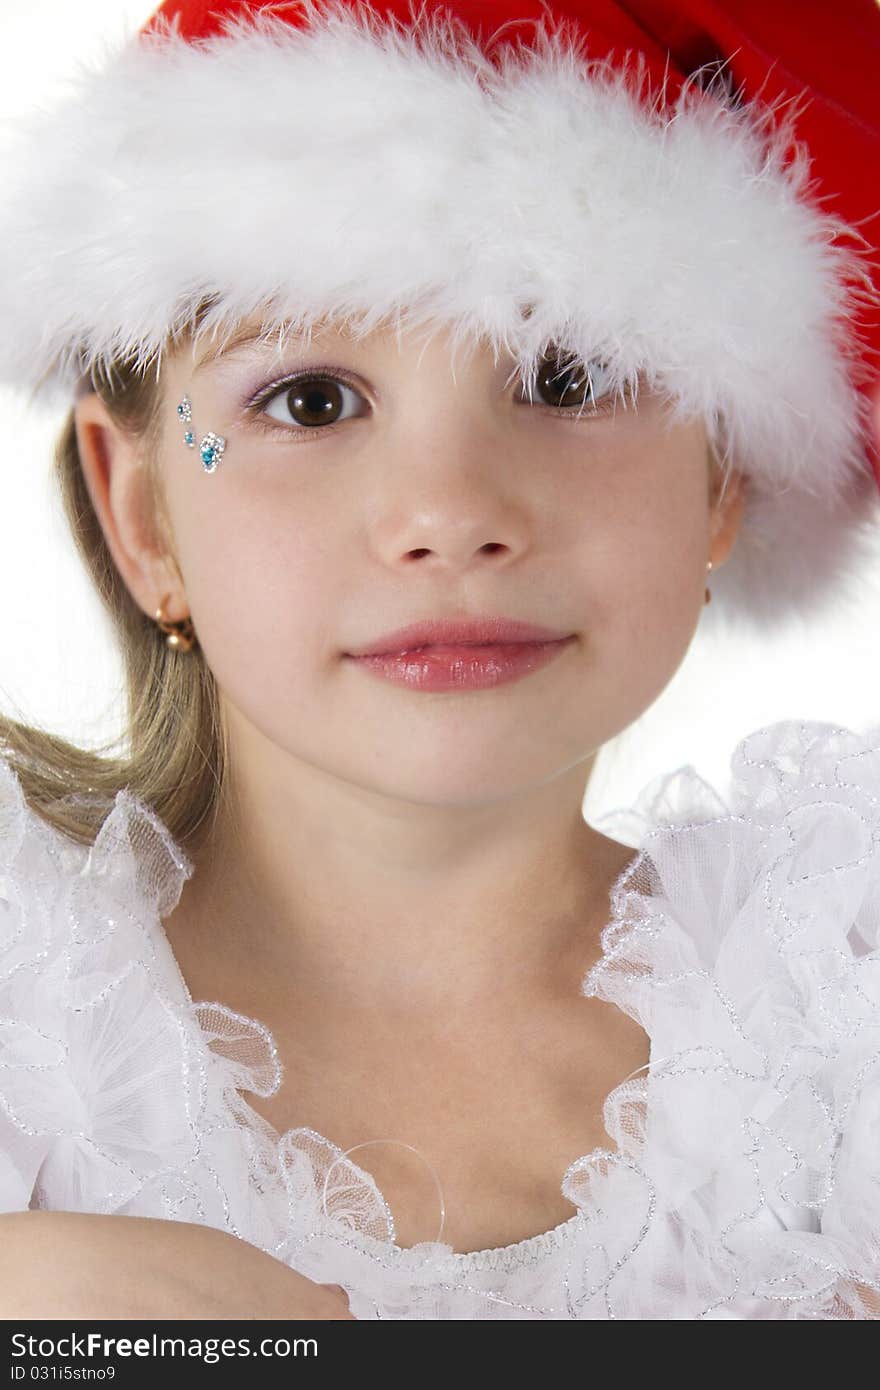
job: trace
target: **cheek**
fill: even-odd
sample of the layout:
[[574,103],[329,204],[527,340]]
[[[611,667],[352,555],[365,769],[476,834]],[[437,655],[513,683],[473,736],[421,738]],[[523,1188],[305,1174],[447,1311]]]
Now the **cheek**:
[[205,475],[186,488],[190,495],[175,530],[188,603],[206,658],[220,681],[236,672],[248,672],[251,678],[294,680],[303,654],[320,659],[318,646],[325,630],[324,613],[333,613],[333,574],[339,570],[328,549],[326,528],[313,526],[291,503],[251,490],[246,497],[218,477]]
[[667,656],[680,656],[692,637],[703,593],[700,583],[708,554],[705,479],[684,461],[657,456],[629,469],[618,469],[601,496],[581,512],[583,537],[579,542],[581,582],[595,625],[619,655],[637,650],[649,661],[654,652],[662,666]]

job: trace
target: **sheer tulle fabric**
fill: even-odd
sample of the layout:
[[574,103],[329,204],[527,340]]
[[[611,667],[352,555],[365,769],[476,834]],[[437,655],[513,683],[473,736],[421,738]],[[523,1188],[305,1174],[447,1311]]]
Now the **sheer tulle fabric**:
[[192,1001],[162,926],[194,867],[151,810],[121,791],[91,851],[59,834],[28,809],[9,765],[0,758],[0,1211],[41,1208],[151,1216],[210,1224],[231,1231],[316,1280],[343,1284],[358,1319],[876,1319],[880,1295],[880,727],[863,734],[825,724],[784,721],[755,731],[735,747],[729,804],[689,766],[649,783],[632,806],[593,823],[639,852],[614,886],[601,957],[583,981],[583,993],[611,1001],[639,1022],[651,1039],[651,1064],[607,1096],[604,1122],[616,1148],[585,1153],[561,1175],[561,1191],[576,1209],[570,1221],[515,1245],[461,1255],[439,1241],[398,1248],[390,1206],[368,1173],[307,1125],[280,1135],[247,1103],[247,1093],[267,1097],[281,1084],[281,1062],[268,1029],[215,1001]]

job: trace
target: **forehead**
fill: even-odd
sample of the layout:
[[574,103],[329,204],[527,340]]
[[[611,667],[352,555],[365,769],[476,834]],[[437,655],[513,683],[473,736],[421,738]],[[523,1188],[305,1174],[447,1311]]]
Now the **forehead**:
[[434,343],[439,353],[453,361],[462,353],[468,361],[474,356],[497,356],[488,340],[463,333],[461,325],[455,327],[441,322],[413,328],[384,324],[365,330],[340,317],[329,317],[313,321],[305,327],[284,320],[268,322],[260,317],[251,317],[201,332],[197,329],[188,343],[193,368],[198,371],[220,363],[244,357],[289,354],[307,350],[330,351],[337,349],[366,356],[422,353]]
[[[293,346],[306,345],[309,340],[324,342],[330,340],[355,341],[351,326],[344,320],[319,322],[306,331],[284,321],[268,322],[260,318],[250,317],[203,334],[197,332],[193,341],[193,355],[196,366],[205,365],[241,348],[252,345],[278,346],[286,344]],[[374,332],[370,337],[376,339],[382,335]]]

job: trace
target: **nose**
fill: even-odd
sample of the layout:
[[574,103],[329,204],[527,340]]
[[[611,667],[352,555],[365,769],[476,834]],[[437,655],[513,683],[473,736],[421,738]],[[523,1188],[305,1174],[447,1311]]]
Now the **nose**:
[[402,431],[399,445],[392,445],[393,458],[385,457],[382,475],[384,503],[374,515],[373,544],[385,565],[410,566],[417,563],[434,570],[462,570],[474,564],[504,564],[520,558],[534,542],[534,517],[539,509],[530,498],[525,468],[517,468],[508,439],[492,430],[467,433],[460,428],[449,428],[415,436],[412,430]]
[[490,534],[498,535],[507,529],[502,526],[476,520],[460,525],[451,524],[436,516],[425,520],[418,527],[422,539],[431,538],[431,545],[410,545],[412,534],[396,548],[399,564],[413,564],[417,561],[434,569],[461,570],[484,558],[497,564],[506,557],[517,555],[523,547],[512,538],[489,540],[480,538]]

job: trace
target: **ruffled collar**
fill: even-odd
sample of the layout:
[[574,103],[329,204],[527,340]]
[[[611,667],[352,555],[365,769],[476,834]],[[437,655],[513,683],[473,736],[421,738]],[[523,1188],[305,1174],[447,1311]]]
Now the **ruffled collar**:
[[[136,883],[138,893],[155,904],[155,912],[145,918],[150,957],[167,998],[196,1021],[209,1066],[222,1084],[240,1121],[275,1139],[282,1168],[297,1167],[297,1202],[310,1208],[314,1228],[306,1233],[357,1245],[383,1263],[393,1262],[402,1270],[415,1270],[440,1258],[460,1275],[467,1270],[502,1270],[533,1262],[548,1252],[569,1242],[584,1222],[581,1209],[551,1229],[506,1245],[458,1253],[439,1238],[408,1247],[398,1247],[392,1209],[370,1174],[348,1157],[341,1147],[309,1126],[294,1127],[282,1135],[242,1099],[241,1092],[269,1098],[282,1084],[284,1068],[275,1039],[267,1026],[219,1001],[196,1001],[190,992],[161,921],[174,911],[185,883],[195,868],[159,819],[135,797],[122,790],[96,841],[89,870],[105,881],[119,873],[121,885]],[[653,876],[647,853],[635,853],[611,889],[612,918],[601,937],[602,959],[587,975],[583,991],[602,995],[601,988],[586,989],[587,981],[598,980],[604,964],[611,964],[614,934],[620,927],[627,893],[634,891],[633,885]],[[315,1194],[320,1194],[319,1210],[314,1209]]]
[[[141,992],[144,1027],[127,1033],[132,1067],[151,1027],[185,1073],[180,1124],[144,1138],[144,1154],[114,1151],[112,1132],[89,1135],[109,1174],[133,1173],[137,1180],[111,1187],[129,1203],[149,1188],[186,1220],[207,1195],[194,1176],[220,1133],[234,1127],[248,1153],[249,1177],[266,1199],[265,1249],[332,1280],[334,1248],[377,1310],[393,1292],[401,1307],[438,1298],[471,1311],[441,1315],[672,1318],[830,1316],[830,1300],[858,1274],[879,1281],[880,1193],[863,1227],[854,1218],[854,1201],[865,1218],[865,1183],[875,1167],[880,1121],[880,728],[862,735],[827,724],[784,721],[756,731],[735,747],[727,802],[689,766],[650,782],[633,804],[594,823],[639,851],[615,883],[599,960],[585,975],[582,992],[611,1001],[640,1023],[652,1042],[648,1071],[617,1086],[605,1101],[605,1126],[617,1150],[594,1150],[569,1165],[560,1188],[577,1214],[551,1231],[496,1250],[460,1254],[435,1241],[404,1249],[395,1246],[390,1211],[371,1176],[322,1136],[305,1127],[279,1135],[244,1101],[242,1091],[268,1097],[281,1085],[281,1063],[269,1030],[216,1002],[192,1001],[162,926],[194,868],[153,812],[122,790],[93,845],[71,877],[76,852],[34,817],[0,819],[15,866],[40,861],[40,883],[54,879],[72,930],[64,967],[74,1009],[98,1012],[125,973],[140,968],[151,989]],[[559,1300],[550,1308],[511,1296],[508,1311],[474,1314],[474,1300],[506,1301],[497,1278],[519,1277],[550,1261]],[[211,1173],[228,1224],[236,1207],[235,1177]],[[6,768],[6,808],[17,786]]]

